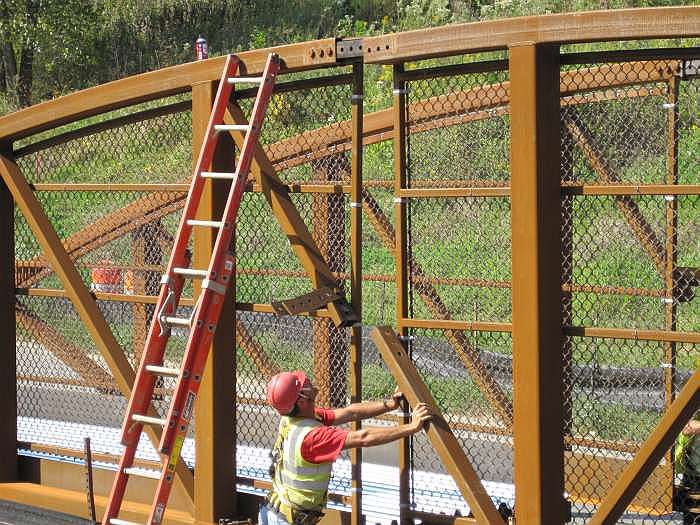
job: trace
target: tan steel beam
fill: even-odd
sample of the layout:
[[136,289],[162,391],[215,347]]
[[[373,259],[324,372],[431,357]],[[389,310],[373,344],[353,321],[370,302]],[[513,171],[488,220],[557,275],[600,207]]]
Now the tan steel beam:
[[[406,257],[408,252],[406,243],[407,233],[407,208],[405,199],[394,198],[394,233],[389,249],[394,258],[395,274],[395,308],[398,334],[402,337],[408,336],[408,330],[398,321],[408,317],[409,305],[408,279],[410,275]],[[393,184],[394,194],[406,187],[407,174],[406,167],[406,117],[407,109],[406,82],[401,78],[404,71],[403,64],[395,64],[392,71],[392,87],[393,97],[390,116],[393,128]],[[413,522],[408,514],[410,507],[410,481],[411,459],[409,437],[399,441],[398,465],[399,469],[399,525],[409,525]],[[402,402],[403,424],[408,422],[408,408],[406,402]],[[387,218],[386,225],[392,225]]]
[[656,184],[605,184],[601,185],[579,184],[569,184],[562,186],[561,191],[563,195],[609,195],[613,196],[620,195],[700,195],[700,185],[696,184],[684,185]]
[[[264,194],[284,233],[288,238],[294,252],[309,276],[314,289],[326,288],[335,288],[337,279],[332,273],[299,213],[289,196],[286,186],[282,184],[273,165],[262,146],[256,144],[254,155],[254,162],[251,168],[257,183],[261,185]],[[328,304],[327,308],[330,316],[336,326],[344,325],[349,321],[354,322],[354,314],[346,301],[339,300]],[[244,124],[248,122],[240,107],[236,104],[230,104],[225,116],[226,123],[233,124]],[[244,137],[239,133],[233,131],[232,136],[240,148]]]
[[[236,396],[236,353],[231,344],[235,337],[235,290],[236,282],[234,277],[225,298],[221,316],[212,341],[196,403],[195,446],[196,463],[195,476],[195,518],[200,521],[212,522],[235,515],[237,504],[235,481],[236,469],[236,434],[235,411],[232,401]],[[192,87],[192,147],[193,159],[197,159],[203,142],[208,139],[206,134],[219,82],[203,82]],[[232,182],[223,180],[207,180],[198,206],[196,220],[220,221],[223,216]],[[213,228],[194,228],[192,268],[209,268],[218,230]],[[221,134],[219,138],[211,165],[203,168],[212,171],[235,172],[235,163],[233,142],[228,134]],[[201,292],[201,280],[194,280],[193,293],[195,300]]]
[[479,477],[473,468],[459,442],[454,435],[439,409],[428,388],[421,378],[394,331],[388,327],[377,327],[372,331],[371,336],[402,392],[412,406],[422,402],[429,406],[433,415],[433,419],[426,429],[427,436],[448,472],[452,477],[478,523],[484,524],[503,525],[503,520],[483,486]]
[[[363,133],[363,102],[364,86],[363,63],[354,63],[353,68],[353,79],[351,101],[351,162],[350,177],[351,181],[350,238],[350,281],[351,303],[358,320],[362,321],[362,209],[361,205],[363,153],[362,137]],[[362,326],[352,327],[349,355],[350,381],[350,403],[362,402]],[[362,501],[362,448],[358,447],[350,450],[351,470],[351,525],[359,525],[363,524]],[[356,431],[361,429],[363,423],[359,420],[351,423],[351,429]]]
[[15,209],[12,194],[6,183],[0,180],[0,421],[0,456],[3,460],[0,465],[0,482],[12,482],[17,480],[17,410],[16,363],[15,278],[15,224],[14,217]]
[[[664,277],[666,297],[664,306],[665,314],[665,329],[669,331],[677,331],[677,292],[678,288],[675,283],[678,257],[678,200],[675,196],[665,197],[665,238],[664,254],[665,266]],[[666,131],[666,184],[675,185],[678,181],[679,118],[680,112],[678,106],[680,84],[681,80],[678,76],[674,76],[668,81]],[[664,346],[664,362],[665,404],[668,408],[675,397],[676,371],[676,360],[677,352],[676,343],[666,342]],[[666,463],[664,469],[668,471],[669,477],[673,476],[674,469],[673,460],[673,451],[669,450],[665,455]],[[671,484],[664,495],[670,509],[672,507],[673,487]]]
[[367,38],[363,39],[364,63],[382,63],[414,61],[435,57],[490,50],[503,49],[520,42],[559,44],[586,42],[691,37],[700,35],[700,10],[695,6],[679,7],[611,10],[524,17],[451,25]]
[[522,43],[509,49],[511,89],[511,155],[512,293],[514,416],[513,421],[516,512],[516,521],[524,523],[564,523],[564,499],[563,386],[561,348],[561,214],[559,205],[560,197],[560,141],[559,64],[557,47]]
[[[87,330],[90,334],[112,373],[117,386],[125,397],[129,397],[135,376],[134,372],[97,305],[81,278],[40,204],[15,163],[7,157],[0,155],[0,175],[10,190],[16,203],[34,234],[51,266],[63,283],[67,293]],[[184,487],[186,493],[192,497],[193,489],[193,477],[181,459],[176,472],[178,478]],[[146,430],[155,446],[160,439],[157,432],[149,426]]]
[[689,332],[654,330],[645,330],[613,328],[581,327],[577,326],[566,326],[562,328],[566,335],[570,335],[582,337],[597,337],[653,341],[671,342],[695,344],[700,344],[700,332]]
[[[664,275],[666,263],[663,244],[656,235],[653,229],[644,217],[636,202],[630,196],[620,196],[615,199],[616,204],[643,248],[654,264],[660,275]],[[619,177],[611,170],[602,154],[595,144],[593,138],[580,120],[568,115],[564,120],[565,127],[581,149],[598,177],[606,183],[619,183]]]
[[[0,488],[0,499],[22,504],[89,519],[85,490],[71,490],[32,483],[1,483]],[[150,513],[151,504],[135,502],[128,498],[122,505],[121,512],[123,517],[141,523],[145,523]],[[176,510],[171,503],[166,523],[170,525],[193,525],[194,521],[191,513],[181,510]],[[54,466],[63,468],[65,476],[74,479],[83,475],[83,472],[77,472],[69,467],[75,467],[64,463],[59,463]],[[98,515],[102,515],[107,504],[107,497],[97,493],[95,497],[96,510]],[[109,471],[96,471],[95,476],[100,478]],[[200,525],[210,525],[201,522]]]
[[677,397],[668,408],[658,425],[644,442],[633,460],[625,470],[598,508],[589,525],[611,525],[616,523],[645,481],[668,450],[685,424],[700,407],[700,369],[697,369],[680,392]]
[[[188,91],[195,83],[219,80],[226,58],[225,56],[183,64],[118,80],[74,93],[4,116],[0,118],[0,140],[17,139],[87,117],[123,107]],[[318,40],[248,51],[237,54],[242,63],[240,68],[244,74],[252,75],[261,73],[269,53],[277,53],[280,57],[283,70],[289,72],[307,69],[329,67],[335,65],[335,38]]]

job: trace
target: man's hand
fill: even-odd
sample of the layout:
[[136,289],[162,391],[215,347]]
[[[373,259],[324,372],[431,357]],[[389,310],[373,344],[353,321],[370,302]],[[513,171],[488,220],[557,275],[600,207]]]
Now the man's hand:
[[397,386],[395,390],[390,399],[384,402],[384,405],[387,410],[390,411],[398,409],[400,407],[400,403],[404,396]]
[[700,421],[692,419],[684,426],[682,433],[689,436],[696,435],[700,434]]
[[419,403],[413,409],[411,425],[414,427],[414,432],[420,431],[431,418],[432,420],[432,415],[428,406],[424,403]]

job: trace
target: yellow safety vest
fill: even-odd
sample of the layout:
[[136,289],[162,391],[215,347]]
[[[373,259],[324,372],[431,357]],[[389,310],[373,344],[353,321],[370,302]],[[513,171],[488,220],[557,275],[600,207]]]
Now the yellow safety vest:
[[331,478],[332,462],[312,463],[305,460],[301,453],[301,447],[305,436],[312,430],[323,425],[314,419],[292,418],[286,416],[281,418],[278,435],[273,452],[273,456],[276,460],[272,491],[269,496],[270,504],[280,512],[286,518],[289,523],[293,523],[295,511],[321,511],[327,502],[328,486]]
[[695,475],[700,477],[700,440],[696,435],[690,436],[681,433],[678,437],[674,453],[674,461],[676,468],[679,473]]

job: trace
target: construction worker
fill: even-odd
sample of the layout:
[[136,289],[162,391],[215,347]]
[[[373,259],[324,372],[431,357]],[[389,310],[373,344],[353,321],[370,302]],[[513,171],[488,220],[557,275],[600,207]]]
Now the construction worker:
[[371,418],[397,409],[403,396],[397,389],[390,399],[382,401],[355,403],[344,408],[332,409],[317,408],[314,403],[318,391],[303,371],[280,372],[270,380],[267,387],[267,401],[282,416],[277,439],[272,452],[272,465],[271,472],[273,484],[265,505],[261,506],[259,517],[259,525],[289,524],[294,525],[312,525],[318,522],[323,515],[322,511],[325,506],[333,461],[339,456],[342,450],[347,449],[385,444],[417,433],[432,417],[428,407],[422,402],[414,406],[411,423],[391,427],[369,428],[353,431],[337,428],[340,424]]
[[684,525],[700,525],[700,436],[700,411],[698,411],[682,430],[677,440],[674,457],[677,471],[683,474],[679,496],[680,509],[683,513],[684,519]]

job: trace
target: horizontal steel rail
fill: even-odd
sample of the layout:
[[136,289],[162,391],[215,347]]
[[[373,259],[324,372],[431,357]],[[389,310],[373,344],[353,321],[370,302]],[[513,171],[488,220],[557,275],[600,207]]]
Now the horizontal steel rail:
[[[118,80],[70,94],[53,100],[41,103],[11,114],[0,117],[0,142],[13,141],[49,129],[85,118],[132,105],[190,91],[192,84],[219,80],[226,56],[183,64]],[[336,66],[334,38],[313,41],[248,51],[237,54],[247,75],[252,75],[261,73],[268,55],[277,52],[282,62],[283,72],[292,72]],[[324,53],[314,52],[323,49]]]
[[14,155],[16,159],[55,146],[74,140],[108,130],[127,125],[145,121],[151,119],[162,116],[175,114],[186,111],[191,110],[191,101],[183,101],[125,115],[73,130],[29,144],[14,151]]
[[505,49],[515,44],[525,42],[547,44],[570,44],[592,42],[694,37],[700,35],[700,11],[695,6],[680,7],[628,9],[557,14],[486,21],[452,25],[373,37],[363,39],[365,63],[395,63],[476,52]]
[[688,332],[656,330],[612,328],[571,326],[563,326],[563,334],[570,336],[594,338],[605,338],[650,341],[686,343],[700,344],[700,332]]

